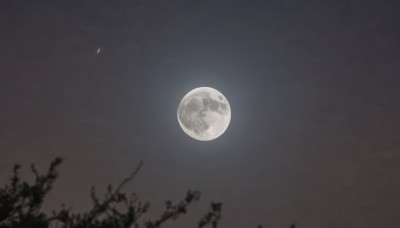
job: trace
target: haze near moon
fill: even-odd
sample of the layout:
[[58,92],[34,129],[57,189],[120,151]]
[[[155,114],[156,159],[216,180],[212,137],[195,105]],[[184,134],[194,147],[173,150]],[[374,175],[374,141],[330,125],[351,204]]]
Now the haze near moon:
[[202,141],[207,141],[215,139],[222,135],[228,127],[231,119],[231,111],[229,103],[222,93],[215,89],[208,87],[200,87],[192,90],[183,97],[178,107],[177,114],[178,121],[184,132],[194,139]]

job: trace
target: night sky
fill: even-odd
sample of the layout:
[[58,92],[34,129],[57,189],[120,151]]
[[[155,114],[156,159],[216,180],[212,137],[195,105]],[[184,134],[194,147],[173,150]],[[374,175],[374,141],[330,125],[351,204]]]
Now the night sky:
[[[0,184],[6,181],[15,162],[27,166],[34,161],[42,172],[57,155],[66,159],[60,169],[60,176],[46,202],[46,208],[59,209],[62,202],[72,207],[73,211],[82,211],[90,207],[89,188],[95,184],[100,193],[108,183],[117,184],[143,160],[145,165],[134,181],[126,186],[125,191],[136,191],[141,199],[152,203],[151,214],[159,214],[166,199],[177,200],[183,198],[188,189],[201,190],[202,200],[191,208],[191,213],[167,227],[192,227],[207,210],[210,200],[224,203],[221,227],[232,228],[255,227],[259,224],[269,227],[288,227],[292,222],[303,228],[336,228],[340,227],[363,228],[391,228],[400,226],[400,7],[399,1],[339,0],[332,1],[260,0],[256,1],[220,0],[172,0],[168,1],[138,0],[47,0],[0,0]],[[207,142],[196,141],[185,134],[178,124],[176,113],[179,102],[189,90],[203,86],[213,87],[222,92],[229,101],[232,109],[231,125],[219,139]]]

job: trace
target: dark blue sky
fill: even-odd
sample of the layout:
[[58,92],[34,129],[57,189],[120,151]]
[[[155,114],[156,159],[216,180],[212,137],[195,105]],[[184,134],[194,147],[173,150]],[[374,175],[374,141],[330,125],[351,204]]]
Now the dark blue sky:
[[[58,154],[67,159],[60,170],[61,175],[47,203],[49,208],[58,208],[63,201],[78,211],[89,207],[89,189],[94,184],[100,189],[110,183],[116,183],[129,174],[141,159],[146,163],[139,176],[125,190],[136,190],[142,199],[153,202],[153,212],[158,213],[166,198],[179,199],[189,189],[197,189],[203,192],[202,201],[193,207],[193,211],[179,223],[179,227],[190,227],[206,210],[210,200],[221,201],[224,205],[222,227],[254,227],[261,222],[267,227],[287,227],[293,221],[301,227],[393,228],[399,225],[400,197],[400,4],[395,1],[227,1],[114,1],[108,0],[54,1],[2,0],[0,4],[0,183],[4,183],[15,161],[25,165],[35,162],[43,169]],[[212,142],[195,141],[182,132],[176,118],[176,110],[180,100],[189,90],[201,86],[214,87],[223,93],[229,101],[232,109],[231,125],[223,136]]]

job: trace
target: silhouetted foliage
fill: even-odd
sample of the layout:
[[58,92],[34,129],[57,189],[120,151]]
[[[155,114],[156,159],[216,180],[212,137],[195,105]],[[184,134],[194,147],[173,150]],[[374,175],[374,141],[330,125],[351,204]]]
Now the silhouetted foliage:
[[[58,176],[57,168],[63,162],[62,158],[58,157],[51,162],[46,174],[39,174],[34,164],[31,165],[31,170],[35,178],[33,183],[29,183],[21,180],[19,173],[20,165],[16,164],[13,169],[13,174],[8,183],[0,188],[0,228],[47,228],[51,222],[56,222],[60,223],[60,228],[159,228],[167,222],[177,220],[181,215],[186,214],[189,206],[200,199],[200,191],[188,191],[186,195],[180,202],[176,203],[167,200],[164,211],[157,219],[144,221],[140,220],[145,213],[148,212],[150,205],[148,202],[141,202],[135,193],[128,194],[121,192],[122,187],[136,176],[143,164],[142,161],[129,177],[125,179],[114,189],[112,185],[108,186],[105,196],[101,199],[97,196],[94,186],[91,190],[90,197],[93,204],[92,208],[88,211],[83,213],[74,213],[64,206],[58,211],[53,210],[50,216],[42,211],[43,202],[46,196],[52,188],[54,182]],[[210,206],[210,211],[205,214],[197,224],[197,228],[204,228],[208,226],[213,228],[217,228],[219,220],[221,219],[222,203],[212,202]],[[289,228],[295,228],[294,223]],[[257,228],[262,228],[261,224]]]
[[[166,208],[160,217],[154,220],[142,221],[140,219],[148,210],[151,205],[147,202],[141,202],[138,198],[135,193],[128,194],[121,192],[121,188],[127,183],[132,180],[139,171],[143,163],[140,163],[131,175],[120,183],[115,190],[110,184],[103,199],[98,198],[94,187],[92,187],[90,196],[93,203],[92,207],[89,211],[82,213],[74,213],[64,207],[58,211],[53,211],[51,215],[48,215],[42,211],[42,205],[47,194],[52,188],[54,182],[58,176],[57,167],[62,163],[63,159],[59,157],[52,161],[46,174],[41,176],[33,164],[30,169],[35,176],[35,183],[29,183],[20,179],[19,173],[20,165],[15,165],[13,169],[13,174],[8,183],[4,186],[0,188],[0,228],[25,228],[32,227],[43,228],[48,227],[51,221],[55,221],[60,222],[62,228],[137,228],[141,227],[148,228],[159,228],[168,221],[175,220],[187,212],[189,205],[199,200],[200,196],[200,192],[196,191],[188,191],[184,199],[175,204],[170,201],[166,201]],[[221,208],[221,203],[211,203],[211,209],[198,224],[199,228],[209,225],[216,228],[220,218]]]
[[0,227],[47,227],[48,221],[48,216],[40,210],[46,195],[51,189],[54,182],[58,175],[56,168],[61,164],[62,160],[61,158],[57,158],[51,162],[48,172],[44,175],[40,175],[33,164],[31,166],[31,170],[35,176],[35,180],[33,184],[30,184],[20,179],[19,174],[20,165],[15,165],[13,169],[13,175],[10,180],[10,183],[5,185],[3,188],[0,188]]

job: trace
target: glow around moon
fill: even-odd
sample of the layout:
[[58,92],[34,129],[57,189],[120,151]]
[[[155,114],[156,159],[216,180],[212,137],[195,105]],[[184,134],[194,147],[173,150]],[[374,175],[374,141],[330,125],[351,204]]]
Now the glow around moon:
[[208,87],[200,87],[192,90],[183,97],[178,107],[177,114],[178,121],[184,132],[193,138],[202,141],[208,141],[219,137],[225,132],[229,125],[231,118],[231,111],[229,103],[222,93],[215,89]]

